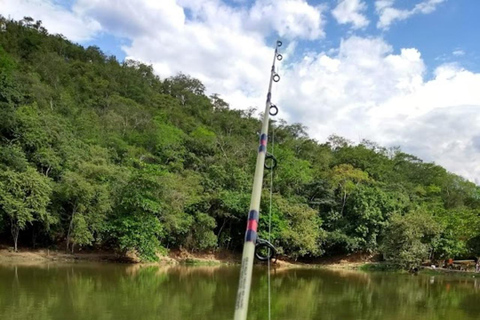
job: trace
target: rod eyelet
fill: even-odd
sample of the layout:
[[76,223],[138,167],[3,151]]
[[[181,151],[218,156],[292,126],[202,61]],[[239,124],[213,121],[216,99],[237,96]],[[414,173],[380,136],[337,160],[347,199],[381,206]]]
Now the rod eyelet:
[[269,115],[272,116],[276,116],[278,113],[278,108],[277,106],[272,104],[270,107],[269,111]]
[[279,75],[275,73],[273,76],[273,81],[275,82],[279,82],[280,80],[280,76]]
[[260,261],[266,261],[274,259],[277,260],[276,257],[277,252],[275,248],[271,243],[266,240],[265,240],[258,238],[256,243],[255,246],[255,257]]
[[[265,158],[264,163],[264,168],[268,170],[274,170],[277,166],[277,159],[272,155],[268,153]],[[271,160],[271,163],[269,164],[268,165],[268,160]]]
[[276,57],[278,61],[281,61],[283,58],[284,57],[280,54],[276,54],[278,55]]
[[277,47],[281,47],[283,43],[281,43],[283,42],[278,40],[277,43]]

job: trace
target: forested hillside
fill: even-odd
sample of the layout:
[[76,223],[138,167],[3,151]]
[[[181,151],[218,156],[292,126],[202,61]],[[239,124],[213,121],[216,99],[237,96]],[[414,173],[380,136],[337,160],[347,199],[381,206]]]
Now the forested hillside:
[[[247,111],[233,110],[217,95],[207,96],[202,82],[185,75],[162,79],[155,75],[151,67],[135,61],[120,62],[104,54],[96,47],[83,48],[59,35],[49,35],[40,23],[29,18],[16,22],[0,18],[0,237],[3,243],[23,247],[54,247],[74,251],[80,248],[99,248],[124,252],[135,249],[144,259],[155,259],[155,253],[180,247],[192,251],[223,249],[238,251],[242,248],[261,123],[253,109]],[[432,163],[427,163],[396,148],[389,150],[369,141],[353,144],[335,135],[324,143],[309,138],[303,125],[277,121],[273,126],[278,166],[274,173],[272,218],[274,243],[284,255],[294,258],[313,258],[323,255],[361,251],[382,252],[387,260],[408,267],[422,259],[480,255],[480,188]],[[270,176],[266,175],[259,230],[262,237],[266,237]]]

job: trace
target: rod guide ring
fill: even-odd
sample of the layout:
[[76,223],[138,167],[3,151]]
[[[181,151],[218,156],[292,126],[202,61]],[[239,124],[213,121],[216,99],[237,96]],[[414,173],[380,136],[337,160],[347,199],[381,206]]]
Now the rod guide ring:
[[[275,248],[269,241],[258,238],[256,243],[255,246],[255,257],[260,261],[267,261],[272,259],[275,258],[275,263],[276,261],[276,256],[277,252]],[[262,252],[263,250],[267,252]]]
[[272,116],[276,116],[278,113],[278,108],[277,106],[272,104],[270,107],[269,112],[270,115]]
[[[272,170],[276,168],[277,166],[277,159],[271,154],[267,153],[267,155],[265,157],[264,164],[264,168],[268,170]],[[271,162],[272,163],[268,164],[267,160],[268,162],[269,159]]]

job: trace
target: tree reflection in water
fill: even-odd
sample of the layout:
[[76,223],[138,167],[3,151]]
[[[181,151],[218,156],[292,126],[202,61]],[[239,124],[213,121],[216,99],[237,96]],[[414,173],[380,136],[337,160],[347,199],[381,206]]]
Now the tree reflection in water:
[[[102,320],[119,319],[167,319],[171,320],[196,319],[228,319],[232,317],[238,278],[238,268],[226,266],[206,267],[173,267],[106,265],[102,264],[74,265],[51,265],[29,266],[0,266],[0,319],[98,319]],[[277,320],[290,319],[314,320],[381,319],[397,320],[412,319],[480,319],[480,281],[475,278],[455,278],[444,276],[417,276],[389,273],[374,273],[346,272],[312,269],[284,269],[272,271],[272,318]],[[255,268],[249,312],[249,320],[267,319],[267,279],[266,268]]]

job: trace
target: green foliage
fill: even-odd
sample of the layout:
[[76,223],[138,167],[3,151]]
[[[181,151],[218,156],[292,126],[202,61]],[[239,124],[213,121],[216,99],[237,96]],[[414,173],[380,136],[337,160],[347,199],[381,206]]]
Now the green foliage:
[[156,129],[153,143],[155,148],[154,150],[158,155],[161,160],[164,164],[181,164],[186,151],[184,144],[185,135],[182,130],[172,125],[166,123],[162,123],[160,119],[155,119]]
[[390,215],[394,212],[404,212],[403,204],[396,199],[396,194],[386,192],[377,186],[359,185],[352,193],[350,198],[347,202],[347,208],[346,213],[341,230],[347,235],[354,239],[357,250],[373,251],[377,249],[379,244],[379,239],[384,228],[388,223]]
[[20,231],[24,230],[27,226],[27,224],[31,224],[35,221],[39,221],[47,226],[54,221],[46,209],[50,199],[51,188],[48,179],[37,172],[33,168],[29,167],[23,172],[18,172],[7,169],[0,172],[0,211],[3,219],[9,220],[11,231],[14,241],[14,247],[17,252],[17,242]]
[[14,72],[17,67],[14,59],[9,55],[0,44],[0,105],[4,106],[8,105],[12,105],[19,102],[21,100],[22,96],[14,77]]
[[216,227],[216,222],[214,218],[204,213],[196,213],[194,217],[194,221],[191,227],[191,231],[190,231],[185,243],[186,248],[193,250],[204,250],[211,249],[217,246],[217,237],[212,230]]
[[275,152],[277,160],[281,165],[282,170],[279,170],[278,175],[276,175],[274,183],[281,193],[286,195],[297,194],[301,191],[303,186],[311,182],[312,178],[312,172],[311,168],[312,164],[308,161],[297,158],[294,154],[293,150],[286,149],[279,147],[281,148],[276,148]]
[[133,171],[128,181],[120,191],[121,195],[118,205],[114,210],[112,215],[109,220],[111,224],[107,228],[109,236],[120,250],[126,252],[130,250],[136,250],[144,260],[156,260],[156,253],[160,248],[160,241],[165,235],[164,227],[160,221],[160,217],[162,213],[164,205],[160,200],[164,191],[160,178],[164,173],[155,167],[146,165],[142,168]]
[[26,171],[28,166],[28,161],[24,152],[20,146],[16,144],[8,144],[6,145],[0,145],[0,168],[3,169],[11,168],[11,169],[22,172]]
[[415,266],[419,266],[423,260],[430,258],[432,255],[434,245],[441,233],[441,227],[429,213],[420,210],[410,212],[404,215],[398,214],[394,214],[390,220],[390,224],[385,231],[385,238],[381,250],[384,256],[385,260],[389,263],[408,269]]
[[215,147],[216,141],[216,137],[215,133],[206,128],[202,126],[198,126],[195,130],[191,132],[190,137],[191,138],[190,143],[190,149],[197,155],[208,154],[213,152]]
[[[478,212],[469,210],[465,208],[458,208],[454,210],[444,210],[435,216],[436,221],[442,226],[442,234],[435,244],[435,252],[439,258],[444,258],[461,257],[468,256],[470,252],[468,242],[478,235],[478,231],[480,227],[480,221],[478,218]],[[472,253],[479,252],[477,251],[473,251]]]
[[[61,205],[66,233],[66,241],[67,251],[70,247],[73,252],[75,244],[82,246],[91,244],[94,239],[95,234],[102,232],[107,213],[111,210],[111,204],[109,191],[107,185],[91,178],[93,177],[86,177],[77,172],[70,171],[66,171],[57,185],[56,194],[56,201]],[[89,174],[88,167],[84,167],[83,174]],[[101,180],[99,176],[94,178]]]
[[136,251],[142,259],[149,261],[153,261],[157,260],[156,254],[161,248],[159,238],[161,238],[163,234],[163,228],[159,220],[153,215],[140,212],[128,212],[130,213],[118,214],[111,220],[111,224],[109,228],[111,238],[115,239],[116,245],[119,249],[125,252],[132,250]]
[[313,257],[321,255],[323,251],[321,246],[325,236],[320,227],[321,225],[321,221],[318,217],[317,213],[306,205],[295,201],[288,201],[285,199],[279,199],[277,203],[280,211],[284,213],[283,219],[285,220],[284,227],[280,231],[280,243],[285,253],[295,258],[307,256]]
[[[10,241],[11,237],[26,245],[61,245],[72,251],[84,247],[101,247],[122,252],[135,251],[145,260],[155,260],[158,252],[170,248],[186,248],[193,251],[219,248],[240,251],[243,244],[258,146],[258,131],[261,125],[254,108],[232,111],[217,93],[207,97],[205,86],[198,80],[182,74],[166,79],[156,77],[152,67],[133,60],[119,62],[113,57],[108,57],[96,47],[83,48],[57,35],[49,35],[40,22],[30,18],[17,22],[0,17],[0,215],[0,241]],[[390,261],[405,266],[416,263],[425,257],[442,258],[480,254],[480,187],[432,163],[427,163],[396,148],[386,149],[368,140],[357,144],[333,135],[325,144],[309,138],[305,126],[280,120],[271,127],[269,140],[275,138],[275,154],[279,164],[273,176],[272,231],[268,236],[269,193],[265,190],[262,196],[259,233],[265,240],[269,236],[282,254],[295,259],[362,251],[378,251],[381,247]],[[270,184],[270,178],[265,174],[265,186]]]

